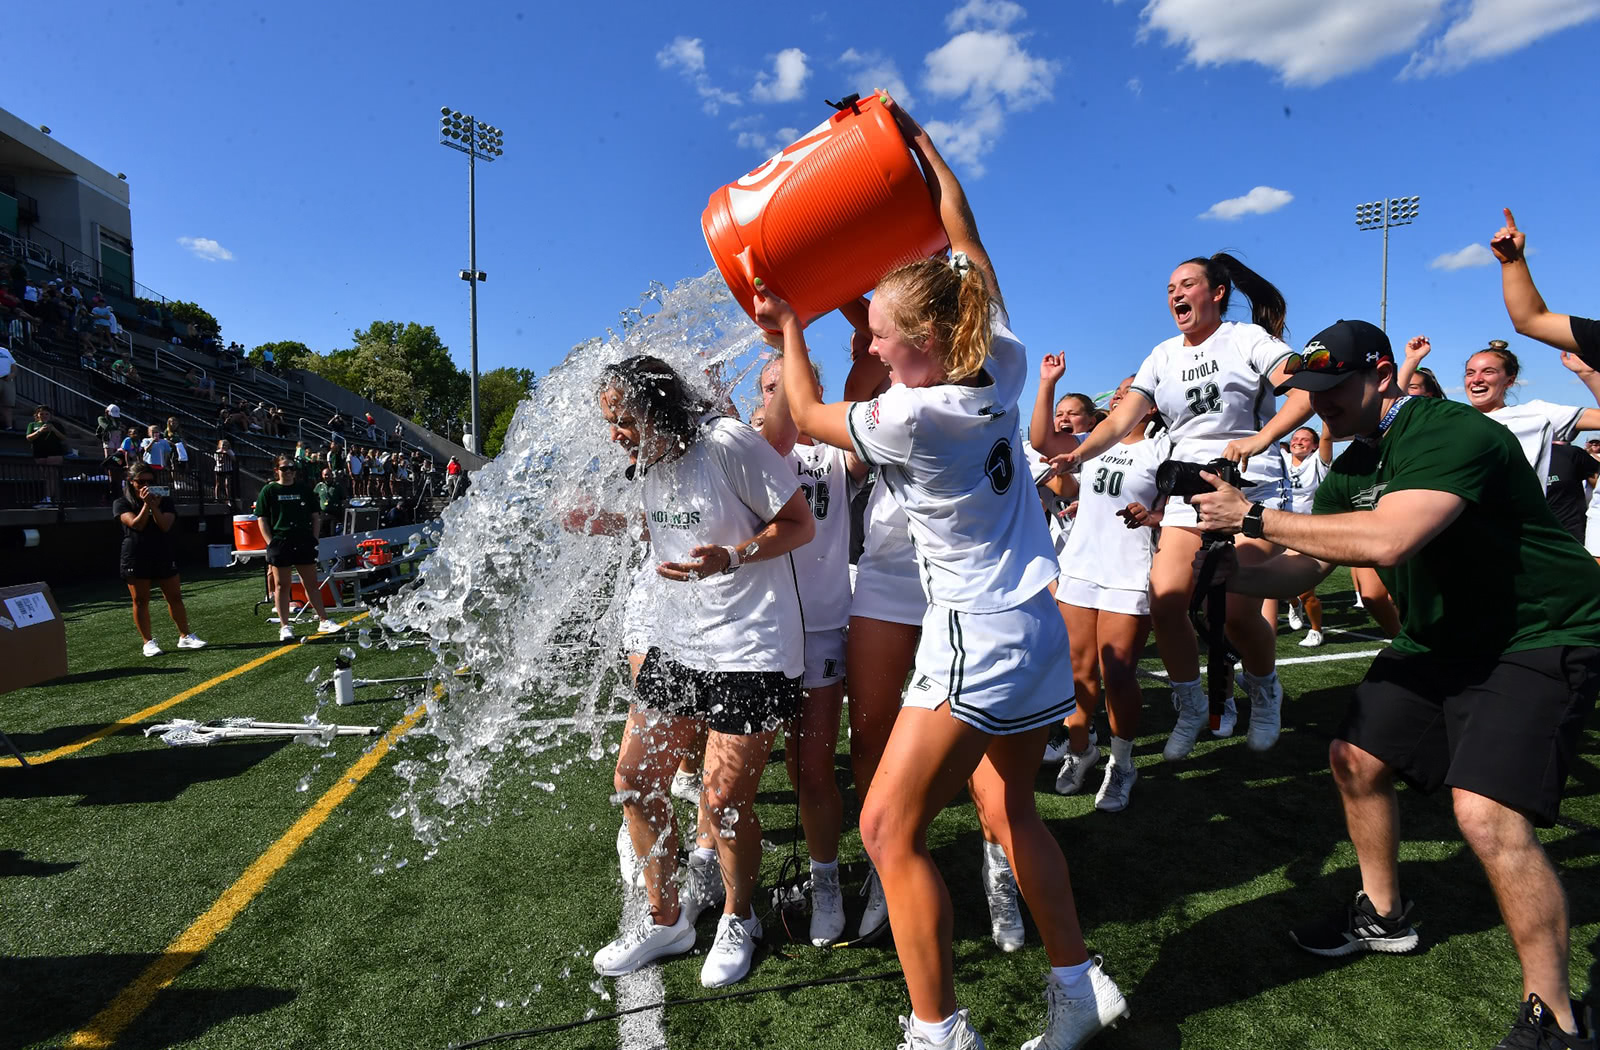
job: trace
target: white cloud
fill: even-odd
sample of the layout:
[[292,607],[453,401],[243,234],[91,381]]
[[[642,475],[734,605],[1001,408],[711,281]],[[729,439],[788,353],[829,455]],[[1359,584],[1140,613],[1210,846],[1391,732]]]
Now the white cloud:
[[702,107],[706,113],[716,115],[722,105],[738,105],[742,102],[738,94],[715,86],[706,70],[705,54],[701,39],[677,36],[657,53],[656,58],[659,66],[665,70],[678,72],[692,83],[702,100]]
[[1480,243],[1473,243],[1457,251],[1440,254],[1429,263],[1429,269],[1453,271],[1468,268],[1491,265],[1496,260],[1489,248]]
[[1515,51],[1544,36],[1600,16],[1600,0],[1370,0],[1329,3],[1324,0],[1147,0],[1141,12],[1141,37],[1159,32],[1167,45],[1182,48],[1196,67],[1251,61],[1275,71],[1287,84],[1313,87],[1369,67],[1388,57],[1412,51],[1403,77],[1455,71],[1473,62]]
[[1128,80],[1125,85],[1128,91],[1133,94],[1136,99],[1142,97],[1142,83],[1140,79],[1136,77]]
[[947,29],[953,33],[974,27],[1006,29],[1014,22],[1026,16],[1026,11],[1021,5],[1010,0],[967,0],[964,4],[948,15],[946,21]]
[[850,85],[854,91],[862,95],[879,88],[886,90],[896,101],[909,106],[912,101],[912,95],[894,60],[876,51],[861,53],[852,48],[845,51],[838,59],[838,64],[846,70],[851,78]]
[[1600,17],[1600,0],[1474,0],[1466,16],[1452,23],[1443,35],[1412,55],[1401,76],[1423,76],[1456,71],[1476,61],[1492,58],[1518,50],[1545,36]]
[[178,237],[177,242],[200,259],[211,262],[220,261],[231,261],[234,257],[232,252],[225,248],[217,241],[211,238],[195,237]]
[[765,157],[770,157],[800,137],[801,132],[798,128],[786,126],[769,133],[763,128],[763,120],[758,116],[750,116],[732,122],[728,129],[736,133],[736,145],[742,149],[750,149],[758,152]]
[[973,176],[982,176],[986,170],[982,158],[991,151],[1004,127],[1004,117],[998,108],[972,110],[956,121],[931,120],[923,122],[923,126],[948,161],[966,167]]
[[1269,213],[1284,207],[1294,199],[1292,194],[1287,191],[1266,186],[1257,186],[1243,196],[1219,201],[1198,217],[1204,219],[1232,221],[1248,215]]
[[754,100],[766,102],[787,102],[799,99],[803,86],[810,75],[805,52],[799,48],[789,48],[779,52],[774,59],[774,73],[770,75],[765,72],[758,74],[750,95]]

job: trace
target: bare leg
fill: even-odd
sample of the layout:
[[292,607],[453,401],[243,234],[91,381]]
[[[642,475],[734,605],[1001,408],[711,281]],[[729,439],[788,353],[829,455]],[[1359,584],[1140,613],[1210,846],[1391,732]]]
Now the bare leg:
[[133,578],[126,581],[131,596],[134,620],[142,641],[149,643],[152,639],[152,627],[149,609],[149,600],[150,580]]
[[[296,565],[295,570],[307,595],[307,600],[312,606],[320,620],[328,619],[327,613],[318,584],[316,564]],[[283,575],[287,579],[287,572]]]
[[1311,630],[1320,632],[1322,628],[1322,604],[1314,590],[1306,592],[1298,598],[1305,611],[1306,621]]
[[847,638],[847,675],[853,775],[858,795],[864,803],[899,712],[906,678],[914,664],[920,627],[861,617],[852,617]]
[[[1246,596],[1229,594],[1227,604],[1227,636],[1239,653],[1244,670],[1248,673],[1260,677],[1269,675],[1275,670],[1276,648],[1276,602],[1272,602],[1272,620],[1265,619],[1263,601]],[[1281,548],[1258,541],[1241,538],[1236,541],[1237,554],[1242,564],[1249,565],[1258,564],[1280,552]]]
[[761,860],[760,825],[753,803],[764,764],[771,751],[776,732],[736,735],[711,731],[707,737],[703,791],[700,806],[703,819],[719,830],[714,839],[726,891],[724,912],[743,918],[750,914],[753,895],[759,877]]
[[1193,562],[1201,544],[1198,531],[1182,528],[1163,528],[1161,532],[1158,548],[1153,558],[1150,584],[1152,616],[1158,652],[1172,682],[1189,682],[1199,679],[1199,654],[1197,637],[1187,615],[1194,577]]
[[834,765],[843,696],[843,682],[807,690],[798,722],[798,732],[790,731],[785,759],[793,758],[790,774],[797,791],[801,821],[810,858],[821,863],[836,861],[843,820],[842,800],[834,774]]
[[1057,606],[1067,627],[1077,709],[1067,718],[1070,746],[1075,753],[1082,754],[1089,747],[1089,729],[1094,713],[1099,709],[1102,700],[1097,631],[1097,611],[1058,602]]
[[1349,835],[1357,853],[1363,889],[1380,916],[1396,916],[1402,905],[1399,890],[1398,853],[1399,819],[1393,772],[1382,760],[1346,741],[1337,739],[1330,745],[1330,766],[1343,803]]
[[1368,613],[1379,626],[1386,637],[1393,638],[1400,634],[1401,624],[1397,609],[1387,590],[1382,583],[1375,570],[1363,567],[1356,567],[1351,569],[1352,579]]
[[188,635],[190,631],[185,606],[182,598],[180,577],[176,574],[158,582],[171,616],[181,635]]
[[614,788],[625,795],[623,808],[636,855],[641,859],[654,923],[671,926],[679,919],[678,888],[673,876],[677,867],[676,824],[667,787],[681,751],[693,734],[698,720],[675,718],[635,708],[631,711],[622,737],[621,748],[614,778]]
[[1098,611],[1096,627],[1099,661],[1104,680],[1104,692],[1112,734],[1119,739],[1132,740],[1137,736],[1142,716],[1143,695],[1138,683],[1137,666],[1150,631],[1150,617]]
[[1561,884],[1526,815],[1484,796],[1455,787],[1452,793],[1456,818],[1467,843],[1473,850],[1487,873],[1523,971],[1523,995],[1538,994],[1567,1032],[1576,1031],[1571,1011],[1568,967],[1569,943],[1567,904]]

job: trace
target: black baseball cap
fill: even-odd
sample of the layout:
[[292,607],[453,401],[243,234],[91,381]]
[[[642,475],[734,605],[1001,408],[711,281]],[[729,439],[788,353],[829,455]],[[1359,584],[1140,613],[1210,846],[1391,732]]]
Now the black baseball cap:
[[1373,370],[1379,361],[1386,360],[1392,363],[1394,359],[1391,343],[1383,330],[1365,321],[1341,319],[1312,338],[1301,352],[1289,356],[1288,363],[1290,374],[1286,381],[1275,388],[1275,394],[1281,395],[1290,390],[1298,389],[1312,392],[1331,389],[1354,375]]

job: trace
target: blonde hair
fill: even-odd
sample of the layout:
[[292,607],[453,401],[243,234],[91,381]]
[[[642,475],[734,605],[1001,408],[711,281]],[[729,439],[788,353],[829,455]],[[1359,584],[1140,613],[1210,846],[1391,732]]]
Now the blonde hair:
[[956,383],[976,375],[986,363],[991,349],[990,298],[984,276],[973,266],[959,273],[944,259],[934,258],[905,264],[888,273],[879,283],[875,294],[883,300],[891,320],[905,340],[921,345],[937,358],[948,380]]

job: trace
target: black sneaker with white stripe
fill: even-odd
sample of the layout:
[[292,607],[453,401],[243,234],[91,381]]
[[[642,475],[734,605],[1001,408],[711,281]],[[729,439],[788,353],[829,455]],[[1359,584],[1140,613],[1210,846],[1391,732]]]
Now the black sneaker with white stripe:
[[1420,939],[1408,920],[1414,902],[1402,901],[1401,913],[1390,919],[1379,915],[1364,891],[1358,891],[1353,902],[1342,914],[1323,923],[1291,931],[1291,936],[1300,947],[1315,954],[1327,957],[1341,957],[1363,951],[1402,953],[1412,951]]
[[1596,1050],[1595,1022],[1593,1010],[1585,1004],[1571,1000],[1574,1019],[1579,1028],[1578,1034],[1570,1034],[1561,1029],[1546,1003],[1536,994],[1531,994],[1521,1007],[1518,1019],[1509,1034],[1496,1046],[1495,1050]]

